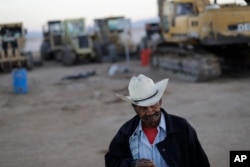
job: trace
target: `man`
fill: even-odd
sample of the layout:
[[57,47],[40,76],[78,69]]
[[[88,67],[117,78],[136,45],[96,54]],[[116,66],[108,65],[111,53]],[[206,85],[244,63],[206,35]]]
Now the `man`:
[[164,79],[160,82],[154,83],[153,80],[141,74],[137,77],[132,77],[128,86],[129,96],[117,95],[120,98],[131,103],[137,115],[125,123],[119,130],[112,140],[110,144],[108,152],[105,155],[105,166],[108,167],[209,167],[209,161],[199,141],[196,133],[194,129],[185,119],[169,114],[161,107],[163,95],[167,86],[168,79]]

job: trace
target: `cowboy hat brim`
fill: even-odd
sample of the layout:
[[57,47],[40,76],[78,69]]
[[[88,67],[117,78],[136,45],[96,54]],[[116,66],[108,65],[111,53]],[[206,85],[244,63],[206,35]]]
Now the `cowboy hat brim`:
[[151,106],[157,103],[158,102],[159,102],[163,95],[166,89],[168,83],[168,79],[164,79],[156,83],[155,84],[155,88],[156,86],[157,93],[152,96],[153,97],[142,99],[133,99],[129,96],[125,96],[118,94],[116,94],[116,96],[126,101],[136,105],[145,107],[147,106]]

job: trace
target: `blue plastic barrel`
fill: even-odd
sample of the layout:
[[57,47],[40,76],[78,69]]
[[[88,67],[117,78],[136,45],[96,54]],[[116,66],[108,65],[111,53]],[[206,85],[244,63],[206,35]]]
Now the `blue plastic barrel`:
[[28,91],[28,83],[27,74],[27,70],[23,68],[19,69],[14,69],[12,73],[13,85],[13,89],[14,93],[19,94],[26,94]]

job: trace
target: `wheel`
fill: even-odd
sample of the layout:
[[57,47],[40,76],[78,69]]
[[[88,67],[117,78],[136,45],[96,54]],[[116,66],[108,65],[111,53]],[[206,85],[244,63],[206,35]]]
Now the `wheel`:
[[7,73],[11,72],[12,68],[12,66],[11,62],[7,62],[9,63],[5,63],[1,64],[1,66],[0,71],[4,73]]
[[113,44],[109,44],[108,47],[108,60],[111,62],[117,62],[118,60],[118,56],[116,46]]
[[28,54],[27,52],[26,58],[27,56],[27,60],[26,65],[28,70],[32,70],[34,66],[33,57],[32,53],[30,51]]
[[45,60],[49,60],[50,58],[50,54],[49,53],[50,47],[48,43],[47,42],[43,42],[40,49],[42,59]]
[[93,48],[95,56],[94,57],[94,62],[102,62],[102,54],[103,56],[101,46],[100,44],[96,42],[95,44],[94,42],[94,50]]
[[63,58],[63,52],[60,50],[59,50],[55,52],[54,57],[57,62],[61,62]]
[[74,64],[76,59],[76,55],[70,48],[66,48],[64,51],[63,58],[62,60],[64,65],[67,66],[69,66]]

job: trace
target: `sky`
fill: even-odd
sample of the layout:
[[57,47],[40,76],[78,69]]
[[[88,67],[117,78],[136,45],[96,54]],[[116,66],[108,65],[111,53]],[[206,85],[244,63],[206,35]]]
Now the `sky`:
[[86,24],[90,27],[93,23],[93,19],[98,18],[113,16],[124,16],[134,21],[153,17],[157,17],[157,0],[0,0],[0,23],[23,22],[25,28],[29,31],[42,31],[42,27],[46,24],[47,21],[52,20],[84,17],[86,20]]
[[[23,22],[25,28],[29,31],[42,31],[42,27],[50,20],[60,20],[70,18],[74,18],[85,17],[87,26],[93,25],[93,19],[98,18],[113,16],[124,16],[132,21],[136,21],[140,20],[154,17],[158,17],[157,4],[157,0],[0,0],[0,23]],[[234,2],[241,1],[243,0],[216,0],[219,1],[229,1]]]

